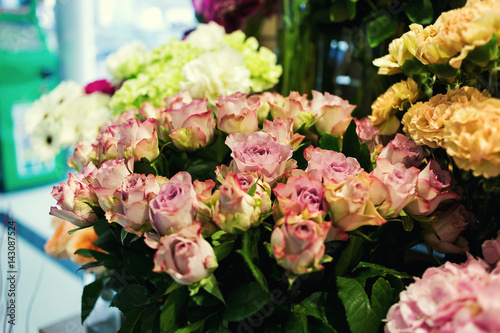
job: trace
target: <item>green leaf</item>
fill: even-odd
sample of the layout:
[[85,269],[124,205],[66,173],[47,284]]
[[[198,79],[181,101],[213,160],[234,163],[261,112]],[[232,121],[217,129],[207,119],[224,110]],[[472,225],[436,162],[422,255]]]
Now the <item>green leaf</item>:
[[121,243],[124,244],[124,242],[129,233],[124,229],[122,229],[121,232]]
[[346,311],[347,320],[352,333],[369,333],[378,331],[378,324],[374,318],[368,297],[363,288],[355,279],[346,277],[338,277],[337,279],[338,295],[342,302]]
[[478,47],[473,50],[467,55],[466,60],[467,60],[481,67],[485,67],[492,61],[498,59],[499,49],[497,45],[498,37],[495,33],[487,44]]
[[426,25],[434,22],[434,11],[431,0],[412,0],[403,4],[403,9],[409,20],[413,23],[417,23],[422,25]]
[[331,329],[333,329],[329,324],[326,316],[325,309],[325,303],[326,295],[321,292],[314,292],[299,304],[304,308],[305,313],[309,316],[313,317],[319,320]]
[[147,279],[149,271],[153,270],[153,258],[150,253],[146,253],[140,250],[134,250],[129,248],[123,247],[122,250],[122,257],[123,263],[127,271],[138,280],[143,280]]
[[356,132],[356,125],[353,119],[350,123],[343,136],[342,148],[342,152],[345,156],[357,158],[360,152],[361,145]]
[[326,133],[321,133],[319,142],[319,146],[321,149],[330,150],[338,152],[340,152],[340,138]]
[[289,332],[306,333],[308,332],[307,323],[307,316],[304,308],[299,305],[294,305],[291,310],[290,316],[285,328],[285,332]]
[[217,298],[223,303],[226,304],[223,296],[220,290],[216,279],[214,275],[211,275],[211,276],[205,279],[203,285],[203,289],[204,289],[211,294]]
[[249,283],[241,285],[229,294],[226,298],[227,305],[222,315],[225,320],[232,321],[240,321],[259,311],[271,301],[270,295],[265,291],[262,288],[257,282],[253,281]]
[[370,47],[375,47],[388,38],[394,35],[399,23],[396,15],[390,15],[386,12],[380,12],[376,18],[368,23],[366,31],[367,33],[367,37]]
[[364,171],[369,172],[373,171],[372,170],[371,155],[368,147],[366,143],[362,142],[361,144],[360,151],[357,157],[357,159]]
[[408,232],[412,231],[414,226],[414,222],[412,218],[413,217],[407,216],[401,216],[402,226],[403,224],[403,229]]
[[387,312],[392,304],[393,296],[394,291],[389,282],[387,282],[384,278],[380,277],[374,284],[372,287],[371,300],[371,304],[376,321],[381,323],[381,322],[386,316]]
[[250,229],[245,232],[242,239],[243,246],[241,250],[237,250],[236,252],[242,255],[243,258],[253,275],[256,280],[260,285],[264,291],[269,292],[266,278],[255,262],[258,262],[258,247],[260,236],[260,229]]
[[365,240],[361,236],[351,235],[346,248],[342,252],[339,258],[335,267],[336,274],[339,276],[343,275],[351,268],[356,266],[361,257],[363,245]]
[[384,274],[378,274],[381,275],[385,274],[394,276],[400,279],[412,279],[413,277],[404,272],[400,272],[396,270],[380,265],[372,263],[360,261],[358,264],[355,268],[355,270],[357,270],[361,268],[368,268],[372,269],[377,270],[383,273]]
[[147,159],[144,158],[140,161],[135,161],[134,164],[134,172],[137,173],[148,175],[151,174],[156,176],[156,171],[155,169]]
[[230,254],[234,246],[234,241],[228,241],[230,242],[223,243],[219,245],[214,247],[214,252],[216,256],[218,262],[219,262],[223,259]]
[[190,333],[199,331],[203,328],[205,321],[209,318],[206,318],[202,320],[195,323],[190,324],[182,328],[176,330],[174,333]]
[[125,321],[118,332],[119,333],[140,333],[141,331],[141,318],[146,309],[147,308],[134,308],[124,313]]
[[162,308],[160,319],[160,324],[161,330],[166,332],[175,328],[177,320],[180,314],[185,310],[185,306],[188,301],[188,292],[187,288],[180,288],[171,292],[168,296]]
[[356,15],[356,5],[353,1],[347,0],[337,0],[333,2],[330,8],[330,21],[336,23],[343,22],[349,20],[353,20]]
[[149,293],[146,287],[138,284],[131,284],[126,286],[113,297],[112,304],[118,308],[123,312],[127,312],[129,310],[133,308],[139,308],[143,306],[148,303],[149,299]]
[[93,282],[85,286],[83,290],[81,302],[81,321],[82,325],[85,320],[90,314],[94,307],[96,302],[100,295],[103,287],[103,278],[97,279]]
[[151,164],[152,168],[156,171],[156,175],[162,176],[169,177],[169,164],[167,159],[164,154],[160,154],[156,160]]

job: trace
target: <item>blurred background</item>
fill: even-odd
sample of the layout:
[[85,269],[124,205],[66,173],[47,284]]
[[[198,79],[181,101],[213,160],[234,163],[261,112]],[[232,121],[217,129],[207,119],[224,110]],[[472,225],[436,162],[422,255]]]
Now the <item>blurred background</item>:
[[193,28],[197,25],[192,0],[0,0],[0,216],[3,226],[0,230],[0,331],[7,332],[6,305],[8,286],[6,282],[7,266],[7,222],[14,219],[17,227],[16,258],[17,271],[16,280],[16,320],[13,332],[70,332],[84,331],[79,322],[84,273],[78,270],[78,266],[67,259],[58,260],[45,254],[44,245],[54,232],[48,211],[56,203],[50,195],[53,186],[66,178],[70,170],[66,165],[67,151],[61,152],[56,158],[42,163],[38,160],[31,147],[29,137],[24,128],[24,116],[35,100],[55,87],[63,80],[72,80],[82,85],[95,80],[107,78],[105,60],[108,55],[127,43],[137,40],[142,42],[150,49],[161,45],[173,38],[182,38],[184,32]]

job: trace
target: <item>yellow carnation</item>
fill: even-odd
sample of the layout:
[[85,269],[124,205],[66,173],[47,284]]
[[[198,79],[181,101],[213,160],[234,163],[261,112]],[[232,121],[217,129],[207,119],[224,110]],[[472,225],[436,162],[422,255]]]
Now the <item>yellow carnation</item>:
[[500,99],[491,98],[475,103],[471,102],[467,104],[459,104],[455,105],[456,110],[453,113],[450,119],[446,124],[444,133],[446,149],[448,155],[452,156],[458,167],[465,170],[472,170],[475,176],[483,176],[487,178],[494,177],[500,175]]
[[417,35],[423,31],[423,27],[418,24],[411,24],[410,27],[411,30],[402,35],[401,37],[393,40],[389,45],[389,54],[383,57],[374,60],[373,64],[379,68],[378,73],[380,75],[393,75],[401,72],[401,67],[405,61],[412,59],[415,55],[415,43]]
[[402,81],[393,85],[383,94],[377,98],[371,107],[372,111],[372,115],[369,116],[370,121],[378,130],[381,135],[390,135],[396,133],[399,128],[400,122],[396,115],[397,112],[403,110],[406,104],[415,102],[419,96],[418,84],[412,79],[410,78],[406,81],[402,80]]
[[416,52],[415,56],[424,64],[440,64],[449,62],[452,67],[459,68],[462,62],[467,56],[469,52],[480,46],[487,44],[491,39],[494,33],[498,33],[500,24],[500,10],[495,10],[495,6],[496,0],[470,0],[463,8],[455,9],[441,14],[434,24],[427,27],[418,36],[416,40]]
[[444,138],[444,130],[445,124],[451,117],[455,109],[449,106],[461,104],[466,106],[469,102],[474,103],[485,100],[490,96],[486,90],[482,92],[472,87],[463,87],[461,88],[448,91],[447,94],[440,94],[433,97],[427,102],[419,102],[412,106],[405,114],[402,119],[403,131],[407,134],[419,145],[426,145],[432,148],[445,147]]

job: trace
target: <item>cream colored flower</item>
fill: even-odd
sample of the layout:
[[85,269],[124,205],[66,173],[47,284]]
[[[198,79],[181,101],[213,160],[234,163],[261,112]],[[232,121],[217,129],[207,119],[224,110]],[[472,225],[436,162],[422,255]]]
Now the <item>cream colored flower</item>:
[[483,176],[487,178],[494,177],[500,175],[500,99],[490,98],[486,100],[473,103],[452,105],[451,107],[456,109],[447,123],[444,130],[446,151],[452,157],[459,168],[473,171],[474,176]]
[[412,79],[410,78],[406,81],[402,80],[402,81],[393,85],[383,94],[377,98],[371,107],[372,113],[369,118],[372,123],[378,130],[380,134],[385,135],[393,134],[399,129],[400,122],[396,115],[397,112],[403,110],[406,104],[415,102],[419,96],[418,84]]
[[224,27],[219,25],[213,21],[212,21],[207,24],[200,23],[195,30],[190,33],[185,40],[190,44],[194,46],[199,47],[207,51],[212,50],[219,46],[223,42],[226,35]]
[[403,131],[413,139],[418,145],[426,145],[432,148],[445,147],[444,138],[444,130],[445,124],[450,118],[456,108],[451,108],[451,104],[457,104],[466,105],[470,103],[476,103],[487,99],[490,95],[486,90],[482,92],[472,87],[464,87],[448,91],[446,95],[440,94],[433,97],[427,102],[419,102],[412,106],[405,114],[402,119]]
[[379,68],[378,73],[380,75],[393,75],[401,72],[401,68],[405,61],[412,59],[415,55],[415,48],[416,50],[415,42],[418,34],[419,34],[423,31],[423,27],[418,24],[411,24],[410,27],[411,30],[402,35],[401,37],[393,40],[389,45],[389,54],[381,58],[375,59],[372,63]]
[[185,64],[182,70],[183,80],[179,83],[180,90],[189,90],[193,98],[207,98],[210,104],[214,105],[219,95],[229,95],[236,92],[250,93],[250,71],[244,66],[244,57],[242,53],[228,46],[222,45],[217,51],[204,53],[199,57]]
[[494,0],[469,0],[467,4],[462,8],[452,10],[442,13],[434,25],[426,27],[423,32],[417,39],[416,57],[424,64],[448,63],[455,68],[459,68],[462,62],[472,50],[489,42],[494,34],[500,32],[500,10],[494,8],[498,6],[498,1]]

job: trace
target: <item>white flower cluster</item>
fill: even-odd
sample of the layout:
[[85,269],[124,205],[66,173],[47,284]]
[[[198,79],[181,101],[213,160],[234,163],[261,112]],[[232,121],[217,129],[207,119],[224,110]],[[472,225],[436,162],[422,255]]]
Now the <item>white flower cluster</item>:
[[25,129],[30,136],[31,147],[42,162],[53,158],[64,148],[72,146],[81,140],[93,140],[98,133],[100,126],[110,118],[110,111],[108,104],[110,99],[109,95],[97,92],[86,94],[81,86],[74,82],[68,81],[62,83],[48,94],[44,95],[32,105],[25,115]]

